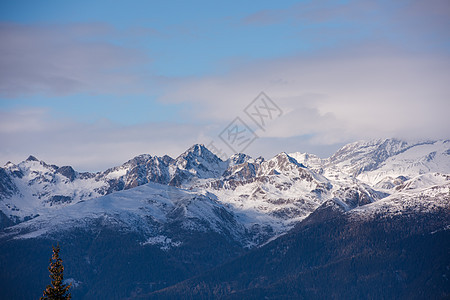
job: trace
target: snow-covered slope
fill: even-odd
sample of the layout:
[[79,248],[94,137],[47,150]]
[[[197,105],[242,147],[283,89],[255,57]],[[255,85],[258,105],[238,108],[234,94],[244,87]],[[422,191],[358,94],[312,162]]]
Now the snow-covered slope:
[[359,179],[370,184],[376,184],[387,177],[394,178],[401,176],[408,178],[412,178],[418,175],[429,173],[450,173],[450,140],[445,141],[439,141],[431,143],[427,143],[419,144],[409,147],[401,152],[384,160],[376,169],[362,172],[356,177]]
[[398,192],[391,195],[383,199],[367,205],[355,208],[349,212],[352,217],[362,219],[389,218],[401,214],[405,215],[410,214],[431,212],[439,210],[447,212],[447,224],[444,224],[444,228],[450,226],[450,176],[446,175],[428,174],[426,175],[421,175],[407,182],[403,188]]
[[385,139],[366,142],[357,142],[346,145],[329,158],[325,159],[321,159],[313,155],[299,152],[290,154],[293,157],[310,168],[322,174],[330,180],[347,181],[351,181],[356,179],[373,186],[379,185],[381,189],[384,182],[387,188],[391,183],[391,188],[407,179],[412,178],[418,175],[428,173],[441,173],[446,174],[450,173],[450,140],[430,141],[425,142],[409,143],[395,139]]
[[[146,240],[144,243],[158,244],[165,248],[172,246],[178,246],[182,243],[179,239],[179,231],[184,230],[201,232],[212,231],[225,235],[237,241],[246,242],[246,232],[244,227],[237,222],[234,215],[225,209],[223,205],[215,199],[215,196],[207,193],[202,194],[156,183],[148,183],[135,188],[114,193],[86,201],[82,200],[75,204],[55,208],[26,222],[23,222],[4,231],[4,236],[12,235],[21,238],[32,238],[77,229],[93,229],[98,225],[115,228],[120,231],[132,231],[141,233]],[[174,232],[172,224],[176,224]]]
[[213,176],[220,176],[227,164],[218,158],[202,145],[195,145],[176,159],[167,156],[159,157],[146,154],[138,156],[126,162],[122,165],[97,173],[79,173],[69,166],[60,167],[43,162],[32,156],[17,165],[9,162],[0,171],[0,210],[18,222],[31,218],[38,214],[42,214],[51,211],[53,207],[71,205],[83,200],[88,200],[119,191],[133,188],[151,182],[178,186],[195,178],[207,178]]
[[105,226],[114,224],[123,230],[139,231],[148,239],[147,243],[160,244],[167,248],[182,242],[172,229],[174,223],[181,228],[196,231],[208,231],[220,233],[244,245],[257,245],[285,232],[326,202],[332,201],[347,211],[354,211],[356,216],[367,214],[384,203],[415,201],[423,194],[432,202],[438,198],[441,206],[449,205],[444,193],[450,182],[450,140],[410,143],[394,139],[365,142],[358,142],[346,145],[329,158],[323,159],[311,154],[301,153],[281,153],[266,161],[261,157],[254,159],[244,154],[236,154],[226,161],[221,160],[202,145],[194,145],[175,159],[168,156],[158,157],[146,154],[135,157],[122,165],[97,173],[79,173],[69,166],[60,167],[48,164],[31,156],[19,164],[7,163],[0,171],[0,223],[8,236],[35,237],[53,233],[70,228],[89,228],[95,224]]

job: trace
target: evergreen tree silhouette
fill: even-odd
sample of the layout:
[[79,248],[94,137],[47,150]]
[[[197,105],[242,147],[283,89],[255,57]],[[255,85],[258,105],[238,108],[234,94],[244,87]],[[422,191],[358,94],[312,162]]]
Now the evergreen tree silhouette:
[[63,275],[64,267],[62,264],[62,260],[59,256],[60,247],[58,243],[56,247],[52,245],[53,250],[53,254],[50,260],[50,265],[48,268],[50,273],[49,277],[51,278],[51,284],[47,286],[40,300],[62,300],[71,299],[71,295],[68,291],[71,285],[72,284],[63,284]]

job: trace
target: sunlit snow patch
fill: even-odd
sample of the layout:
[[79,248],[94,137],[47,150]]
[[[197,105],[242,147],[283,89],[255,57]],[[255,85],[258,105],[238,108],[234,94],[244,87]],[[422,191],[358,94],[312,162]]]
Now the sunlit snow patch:
[[172,248],[181,246],[182,242],[180,241],[172,241],[172,239],[168,237],[162,235],[158,235],[158,236],[148,238],[145,242],[141,243],[141,245],[159,245],[161,250],[166,251],[170,250]]

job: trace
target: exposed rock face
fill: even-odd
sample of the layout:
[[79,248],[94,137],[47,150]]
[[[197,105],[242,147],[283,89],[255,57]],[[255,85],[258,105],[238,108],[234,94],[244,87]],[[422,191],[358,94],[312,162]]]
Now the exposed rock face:
[[58,168],[56,171],[56,173],[58,173],[64,176],[72,182],[73,181],[74,181],[77,176],[77,175],[74,169],[70,166],[65,166]]

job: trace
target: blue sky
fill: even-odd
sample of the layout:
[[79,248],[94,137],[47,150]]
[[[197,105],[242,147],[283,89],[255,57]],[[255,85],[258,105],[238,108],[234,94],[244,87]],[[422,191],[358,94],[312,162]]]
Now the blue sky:
[[269,157],[282,151],[314,152],[325,158],[345,143],[360,139],[395,137],[407,139],[449,138],[449,102],[450,6],[448,1],[364,1],[227,1],[2,1],[0,5],[0,124],[0,163],[17,162],[32,154],[51,163],[73,165],[81,170],[97,170],[120,163],[140,153],[177,155],[194,143],[220,142],[216,136],[236,117],[246,118],[242,109],[264,90],[283,110],[283,115],[263,129],[253,128],[260,137],[245,150],[250,154]]

